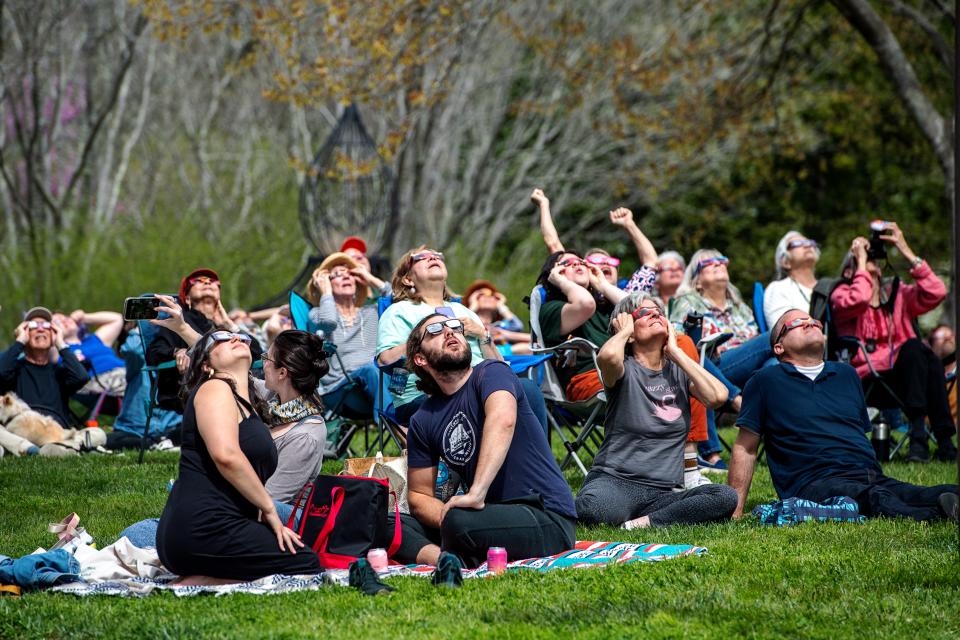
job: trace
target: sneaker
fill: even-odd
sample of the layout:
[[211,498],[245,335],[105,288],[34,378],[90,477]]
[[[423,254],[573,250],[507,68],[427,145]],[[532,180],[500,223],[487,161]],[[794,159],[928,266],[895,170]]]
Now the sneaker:
[[702,475],[699,468],[692,468],[694,469],[684,471],[684,485],[683,489],[675,489],[675,491],[685,491],[700,486],[713,484],[712,481]]
[[935,458],[940,461],[947,462],[952,462],[956,461],[957,455],[957,448],[949,439],[944,442],[939,444],[935,454]]
[[442,552],[439,558],[435,571],[433,572],[431,580],[433,585],[452,588],[458,588],[462,586],[463,582],[462,572],[463,568],[463,564],[456,555],[449,552]]
[[708,473],[725,473],[728,471],[728,467],[726,463],[723,459],[719,459],[715,462],[712,463],[699,456],[697,458],[698,466],[701,472]]
[[381,582],[376,572],[365,558],[361,558],[350,564],[348,576],[350,586],[358,589],[367,595],[374,596],[393,592],[394,588]]
[[906,459],[907,462],[928,463],[930,460],[929,448],[927,443],[925,440],[921,442],[911,438]]
[[960,498],[955,492],[944,492],[938,496],[938,503],[946,518],[957,523],[960,518]]

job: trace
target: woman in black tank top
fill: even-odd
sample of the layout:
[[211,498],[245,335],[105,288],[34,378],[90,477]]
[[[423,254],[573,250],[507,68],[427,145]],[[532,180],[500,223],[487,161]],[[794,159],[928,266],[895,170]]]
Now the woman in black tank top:
[[169,570],[180,575],[201,575],[231,579],[250,580],[273,574],[312,574],[321,572],[315,552],[303,546],[296,534],[283,526],[277,515],[275,505],[263,485],[277,467],[277,452],[268,429],[249,400],[251,359],[248,336],[222,331],[210,331],[190,350],[191,362],[183,388],[191,390],[185,404],[179,476],[169,497],[158,527],[157,548],[160,559]]

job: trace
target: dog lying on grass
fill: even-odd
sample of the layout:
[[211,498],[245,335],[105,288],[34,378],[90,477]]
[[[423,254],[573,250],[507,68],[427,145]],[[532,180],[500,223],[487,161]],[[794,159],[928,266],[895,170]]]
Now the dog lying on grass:
[[78,455],[80,451],[96,449],[106,443],[106,435],[103,430],[96,427],[79,430],[75,429],[65,429],[53,419],[33,410],[13,393],[13,391],[0,396],[0,457],[5,450],[16,456],[37,454],[56,457]]

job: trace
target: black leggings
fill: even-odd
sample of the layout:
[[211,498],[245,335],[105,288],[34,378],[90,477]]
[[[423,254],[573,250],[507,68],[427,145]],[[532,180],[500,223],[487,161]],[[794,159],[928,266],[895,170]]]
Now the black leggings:
[[[949,407],[943,366],[932,350],[916,338],[905,341],[900,349],[892,369],[881,373],[883,379],[899,397],[904,405],[904,412],[911,421],[926,416],[930,423],[931,429],[938,440],[952,436],[957,431]],[[871,391],[871,398],[877,398],[876,394],[884,393],[880,385],[874,385]]]
[[552,555],[573,548],[576,540],[574,520],[544,509],[538,495],[501,504],[488,504],[481,510],[453,508],[448,512],[439,530],[425,527],[411,515],[401,514],[402,543],[394,558],[399,562],[407,564],[416,563],[417,554],[426,546],[433,544],[460,557],[468,567],[476,567],[486,561],[487,550],[493,546],[505,547],[509,561]]

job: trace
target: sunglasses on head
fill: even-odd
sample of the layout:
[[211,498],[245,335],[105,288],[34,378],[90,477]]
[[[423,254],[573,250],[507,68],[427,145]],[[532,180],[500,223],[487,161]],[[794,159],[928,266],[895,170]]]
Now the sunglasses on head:
[[52,328],[52,324],[47,321],[29,321],[27,325],[28,329],[46,329],[48,330]]
[[444,254],[440,252],[429,250],[425,250],[412,255],[411,258],[414,263],[431,258],[435,258],[441,261],[444,261]]
[[464,333],[464,324],[458,319],[452,318],[447,320],[430,323],[425,326],[425,333],[434,336],[441,334],[446,327],[457,333]]
[[779,343],[788,332],[797,328],[808,325],[813,326],[822,331],[823,327],[822,323],[815,319],[808,317],[804,318],[798,318],[788,323],[784,324],[779,333],[775,342]]
[[607,265],[613,267],[619,266],[621,262],[619,258],[598,254],[596,255],[592,255],[586,258],[586,262],[598,266],[602,266]]
[[578,258],[568,258],[557,263],[562,267],[566,268],[569,267],[582,266],[586,264],[585,260]]
[[790,250],[801,248],[805,248],[810,247],[816,249],[819,245],[815,240],[809,239],[796,239],[790,241],[787,245],[787,249]]
[[726,257],[721,255],[716,257],[708,258],[699,261],[696,268],[696,273],[698,273],[705,268],[714,266],[727,265],[730,260]]
[[197,276],[192,278],[187,282],[191,286],[197,284],[220,284],[219,280],[208,276]]
[[655,318],[662,318],[663,314],[658,308],[652,307],[641,307],[634,310],[631,315],[635,320],[646,316],[651,315]]

